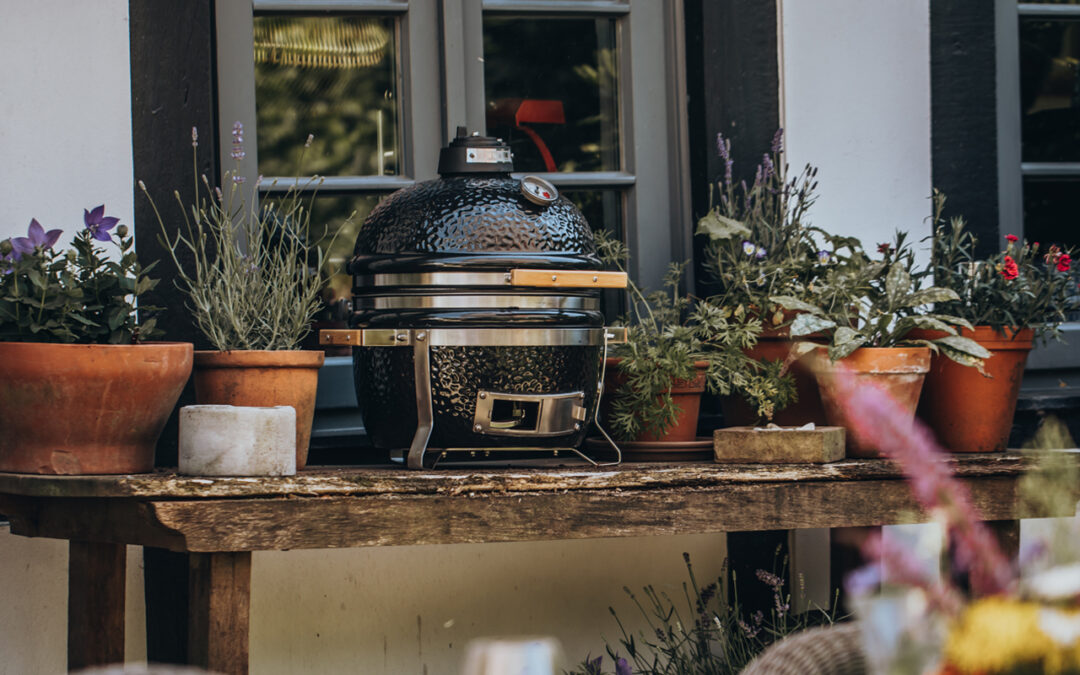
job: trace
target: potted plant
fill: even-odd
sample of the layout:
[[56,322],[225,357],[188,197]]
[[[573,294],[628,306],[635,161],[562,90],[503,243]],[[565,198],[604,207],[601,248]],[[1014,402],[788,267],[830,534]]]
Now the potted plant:
[[1053,245],[1042,250],[1039,243],[1020,242],[1016,235],[1006,235],[1006,248],[988,259],[975,258],[976,237],[965,229],[964,219],[955,216],[946,226],[941,216],[946,197],[935,190],[935,228],[933,234],[932,270],[937,284],[954,291],[959,298],[938,304],[940,311],[966,319],[974,328],[963,328],[960,334],[979,343],[992,355],[985,360],[986,378],[949,360],[934,356],[926,382],[927,389],[917,414],[934,430],[942,444],[954,452],[992,452],[1006,449],[1027,356],[1036,340],[1058,337],[1058,326],[1078,304],[1071,273],[1071,254]]
[[[319,247],[311,242],[310,207],[302,198],[302,191],[311,185],[292,185],[280,201],[265,200],[256,207],[257,185],[252,186],[249,200],[242,193],[242,178],[230,170],[223,178],[224,188],[212,187],[204,175],[201,189],[196,185],[197,202],[188,206],[180,203],[184,224],[170,232],[155,206],[164,241],[177,270],[177,285],[188,297],[188,306],[197,325],[214,349],[195,351],[195,386],[197,403],[263,407],[290,406],[296,410],[297,469],[306,466],[319,369],[326,358],[321,350],[300,350],[300,345],[320,307],[320,293],[327,280]],[[244,158],[242,126],[238,122],[233,129],[233,158],[239,163]],[[197,132],[193,128],[192,144],[197,147]],[[153,205],[146,186],[139,184]]]
[[[789,179],[789,167],[783,162],[782,130],[777,130],[769,153],[759,163],[752,184],[734,181],[730,140],[718,134],[717,149],[726,169],[717,186],[711,210],[698,221],[697,234],[706,237],[704,252],[705,268],[715,294],[709,300],[733,309],[736,320],[744,317],[759,318],[763,327],[756,343],[746,351],[748,356],[764,363],[784,363],[793,345],[787,328],[798,312],[784,309],[771,298],[777,296],[806,299],[810,283],[820,274],[820,268],[834,263],[847,242],[810,226],[805,217],[816,199],[817,169],[808,164],[798,175]],[[777,407],[773,420],[783,426],[799,426],[809,422],[824,423],[824,414],[813,374],[800,368],[793,372],[796,394],[787,407]],[[729,396],[721,399],[726,422],[743,427],[760,419],[743,397]]]
[[[45,230],[34,218],[25,237],[16,237],[0,242],[0,424],[0,471],[51,474],[113,474],[147,472],[153,469],[155,445],[192,369],[192,344],[144,342],[155,335],[153,307],[138,304],[138,297],[158,283],[146,275],[153,266],[141,267],[134,252],[134,236],[101,206],[84,211],[84,228],[77,233],[69,250],[54,249],[62,230]],[[109,256],[99,241],[117,245],[119,255]]]
[[[752,401],[761,415],[769,416],[776,401],[783,405],[793,394],[792,382],[776,373],[783,364],[762,364],[747,357],[743,350],[752,346],[761,330],[760,319],[736,319],[732,309],[680,293],[679,287],[685,263],[671,265],[664,281],[664,289],[646,295],[632,280],[628,285],[630,311],[626,342],[615,346],[605,382],[607,419],[616,438],[625,441],[666,444],[683,443],[696,440],[697,420],[701,395],[705,390],[726,395],[738,391]],[[597,243],[604,260],[624,271],[628,255],[626,247],[619,241],[600,235]]]
[[[857,382],[868,382],[889,392],[914,417],[925,374],[929,369],[931,351],[939,352],[956,361],[979,369],[990,353],[970,339],[959,335],[957,327],[971,328],[963,318],[928,311],[932,304],[958,299],[955,291],[935,286],[920,288],[926,271],[916,272],[913,252],[906,242],[906,234],[898,231],[894,244],[879,244],[880,260],[872,260],[858,247],[814,281],[809,290],[810,302],[787,296],[775,296],[773,300],[786,309],[802,311],[791,324],[792,337],[816,334],[827,334],[831,340],[826,347],[804,342],[798,352],[824,351],[828,358],[821,359],[815,371],[828,423],[850,427],[838,400],[835,386],[837,372],[850,373]],[[875,457],[878,452],[849,433],[847,441],[850,456]],[[914,336],[910,333],[917,328],[940,330],[940,336]]]

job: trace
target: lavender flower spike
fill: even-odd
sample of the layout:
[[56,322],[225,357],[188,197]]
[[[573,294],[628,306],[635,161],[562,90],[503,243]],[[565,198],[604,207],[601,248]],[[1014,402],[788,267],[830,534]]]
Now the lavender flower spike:
[[90,211],[84,210],[84,221],[86,228],[96,240],[107,242],[112,240],[107,231],[111,229],[119,222],[119,218],[104,216],[104,205],[102,204]]
[[233,144],[231,154],[232,159],[239,161],[243,159],[246,155],[243,143],[243,126],[240,121],[235,122],[232,130]]
[[782,145],[784,129],[782,128],[778,128],[774,135],[771,146],[771,152],[774,154],[778,154],[783,151],[783,145]]
[[33,254],[36,248],[51,248],[57,241],[62,232],[59,228],[46,232],[36,219],[32,219],[29,225],[27,237],[15,237],[10,240],[13,248],[13,260],[18,260],[24,255]]

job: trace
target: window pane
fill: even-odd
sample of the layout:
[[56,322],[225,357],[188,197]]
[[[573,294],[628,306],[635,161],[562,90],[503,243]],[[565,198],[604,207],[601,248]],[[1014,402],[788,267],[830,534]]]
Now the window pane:
[[[562,193],[580,209],[594,231],[604,231],[612,237],[625,241],[625,234],[623,222],[623,192],[615,190],[575,190]],[[616,290],[605,290],[601,296],[601,308],[610,324],[627,312],[626,292]]]
[[[325,233],[318,241],[324,252],[325,263],[333,275],[324,297],[329,304],[351,297],[352,278],[345,270],[345,265],[351,257],[359,229],[370,212],[384,196],[376,194],[360,195],[327,195],[323,192],[311,202],[311,234],[315,236]],[[348,221],[349,215],[355,211],[355,215]]]
[[614,171],[620,168],[618,102],[618,62],[615,18],[561,18],[530,16],[485,15],[483,23],[485,91],[488,135],[500,137],[510,142],[514,155],[515,169],[519,171]]
[[1020,24],[1021,109],[1022,117],[1023,162],[1080,161],[1080,77],[1077,72],[1080,65],[1080,19],[1050,20],[1038,18],[1022,18]]
[[1077,215],[1080,211],[1080,178],[1033,179],[1029,178],[1024,181],[1023,195],[1024,205],[1024,235],[1027,240],[1040,242],[1044,247],[1052,243],[1070,246],[1080,246],[1080,228]]
[[[260,174],[271,176],[319,175],[394,175],[400,173],[395,19],[375,16],[325,16],[313,17],[290,15],[256,15],[254,22],[257,141]],[[305,153],[302,168],[296,164],[307,135],[314,134],[313,146]]]

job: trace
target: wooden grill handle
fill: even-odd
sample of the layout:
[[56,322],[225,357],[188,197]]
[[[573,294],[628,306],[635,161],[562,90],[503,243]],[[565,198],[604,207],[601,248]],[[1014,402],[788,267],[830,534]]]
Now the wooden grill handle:
[[515,286],[539,287],[592,288],[625,288],[627,284],[627,274],[623,272],[606,271],[602,272],[581,270],[512,269],[509,273],[510,285]]

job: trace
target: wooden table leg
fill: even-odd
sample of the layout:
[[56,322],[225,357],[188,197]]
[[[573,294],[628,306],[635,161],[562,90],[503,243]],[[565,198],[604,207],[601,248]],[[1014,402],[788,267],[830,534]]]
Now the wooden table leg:
[[120,544],[69,541],[68,655],[68,671],[75,671],[92,666],[123,663],[125,656],[125,611],[126,545]]
[[189,663],[223,675],[246,675],[248,670],[251,552],[230,553],[191,553],[189,559],[189,600],[188,649]]

